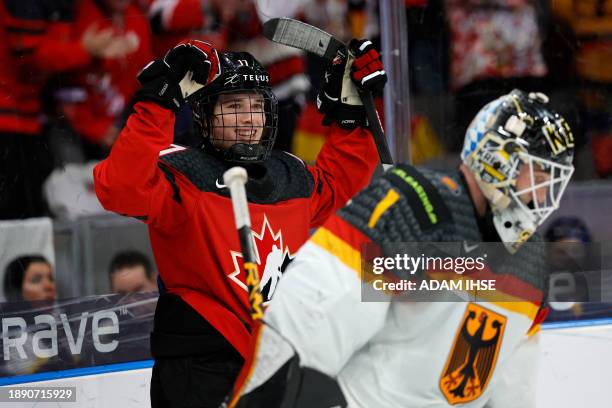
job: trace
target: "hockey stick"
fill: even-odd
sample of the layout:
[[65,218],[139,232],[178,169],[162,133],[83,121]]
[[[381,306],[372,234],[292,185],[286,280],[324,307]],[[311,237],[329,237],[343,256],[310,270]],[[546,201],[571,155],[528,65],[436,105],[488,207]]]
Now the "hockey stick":
[[[308,24],[289,18],[273,18],[263,24],[263,35],[271,41],[310,52],[327,60],[332,60],[336,54],[337,50],[345,44],[338,40],[328,33]],[[373,97],[370,91],[366,91],[358,89],[359,95],[364,106],[372,134],[374,138],[382,165],[392,165],[393,161],[388,146],[379,118],[374,105]]]
[[247,181],[247,173],[245,169],[241,167],[232,167],[224,173],[223,179],[230,192],[235,222],[238,233],[246,277],[246,282],[248,290],[249,301],[251,306],[251,316],[254,321],[263,318],[263,312],[262,307],[263,299],[259,289],[259,276],[254,254],[252,233],[249,212],[246,196],[245,185]]

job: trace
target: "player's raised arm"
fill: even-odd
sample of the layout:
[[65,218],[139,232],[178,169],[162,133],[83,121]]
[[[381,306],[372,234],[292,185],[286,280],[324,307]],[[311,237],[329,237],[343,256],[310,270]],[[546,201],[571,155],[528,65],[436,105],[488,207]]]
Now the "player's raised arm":
[[349,46],[350,51],[343,47],[339,49],[335,57],[326,67],[322,88],[317,95],[317,107],[324,115],[323,125],[330,126],[326,142],[317,158],[316,165],[309,169],[314,176],[317,191],[312,200],[312,227],[319,226],[332,213],[343,205],[369,182],[378,162],[377,148],[370,133],[368,119],[359,94],[359,90],[377,93],[381,93],[387,79],[379,54],[369,40],[353,40]]
[[174,131],[175,113],[187,99],[216,77],[219,73],[217,51],[208,44],[200,41],[192,40],[182,42],[173,48],[161,59],[150,62],[137,76],[143,87],[137,92],[134,110],[114,145],[108,158],[100,163],[94,170],[94,182],[97,196],[106,209],[125,215],[147,218],[160,212],[167,198],[174,199],[174,205],[188,205],[186,201],[176,199],[177,184],[170,174],[161,170],[158,166],[159,156],[167,149],[172,149],[171,145]]

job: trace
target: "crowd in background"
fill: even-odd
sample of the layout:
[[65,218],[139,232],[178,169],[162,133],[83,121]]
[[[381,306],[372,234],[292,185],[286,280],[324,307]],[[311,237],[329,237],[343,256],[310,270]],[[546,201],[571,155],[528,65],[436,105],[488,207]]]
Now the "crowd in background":
[[[269,71],[274,91],[279,100],[280,122],[276,148],[292,151],[306,160],[313,160],[322,143],[323,133],[311,90],[320,82],[320,61],[295,49],[274,44],[261,36],[262,21],[279,15],[301,19],[346,40],[355,37],[380,39],[378,1],[368,0],[307,0],[279,2],[252,0],[46,0],[3,0],[0,7],[0,220],[47,216],[63,219],[104,212],[93,194],[92,166],[108,153],[131,110],[131,100],[138,86],[136,75],[144,65],[187,36],[209,41],[221,50],[249,50]],[[612,1],[529,0],[404,0],[407,18],[410,92],[413,110],[412,123],[405,125],[412,135],[412,156],[414,163],[434,165],[446,156],[454,166],[469,121],[484,103],[514,88],[549,93],[555,108],[566,116],[575,133],[578,154],[576,160],[578,180],[612,176],[612,53]],[[189,109],[178,112],[175,130],[175,142],[190,145],[202,143],[193,133]],[[143,280],[134,283],[117,272],[111,279],[133,288],[154,288],[149,266],[144,265]]]
[[[42,254],[24,254],[11,259],[3,271],[3,286],[4,298],[10,302],[48,302],[57,300],[56,288],[53,267],[48,259]],[[129,249],[115,253],[108,267],[109,287],[110,293],[126,295],[131,293],[150,292],[157,291],[157,274],[148,256],[136,250]]]

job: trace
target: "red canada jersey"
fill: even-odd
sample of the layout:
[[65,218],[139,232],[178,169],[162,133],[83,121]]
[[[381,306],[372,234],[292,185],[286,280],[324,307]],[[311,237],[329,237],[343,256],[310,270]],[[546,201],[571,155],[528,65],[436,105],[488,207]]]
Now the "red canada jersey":
[[[139,102],[107,158],[95,167],[94,176],[96,194],[106,209],[142,219],[148,224],[151,244],[161,278],[168,292],[178,295],[210,323],[244,356],[247,352],[251,322],[239,241],[235,225],[229,193],[223,184],[222,175],[231,165],[202,150],[171,145],[174,122],[174,113],[150,102]],[[348,131],[334,126],[314,166],[309,166],[296,157],[285,152],[275,152],[264,162],[249,170],[249,174],[257,173],[258,177],[248,179],[247,190],[254,242],[264,301],[271,296],[285,267],[308,237],[310,228],[317,227],[368,183],[376,166],[378,155],[371,136],[363,129]]]

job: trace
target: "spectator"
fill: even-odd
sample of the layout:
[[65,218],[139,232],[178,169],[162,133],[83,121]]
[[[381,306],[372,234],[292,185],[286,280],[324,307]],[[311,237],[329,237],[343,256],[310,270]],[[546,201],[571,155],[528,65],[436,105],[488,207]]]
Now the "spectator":
[[211,0],[204,2],[200,0],[177,0],[173,1],[161,0],[139,0],[140,6],[148,15],[152,32],[155,37],[153,45],[153,50],[156,57],[163,57],[167,50],[184,38],[189,37],[213,43],[220,49],[226,49],[227,35],[226,26],[234,17],[239,3],[250,2],[243,0]]
[[140,252],[133,250],[127,250],[116,253],[110,264],[109,271],[111,287],[111,291],[116,293],[123,294],[138,292],[142,292],[155,291],[157,288],[155,280],[156,276],[149,260],[145,255]]
[[550,242],[550,260],[552,268],[564,269],[582,266],[587,259],[587,244],[591,242],[591,234],[587,226],[580,218],[571,216],[557,218],[553,221],[547,230],[545,236],[547,241]]
[[[61,112],[68,120],[73,130],[88,142],[94,145],[88,158],[104,158],[106,148],[110,148],[119,131],[113,125],[122,115],[138,86],[135,76],[153,57],[151,45],[151,37],[148,20],[138,8],[125,0],[83,0],[77,4],[74,27],[74,37],[80,37],[93,27],[101,27],[126,40],[116,47],[116,53],[109,53],[109,56],[83,66],[71,76],[74,80],[72,88],[64,89],[57,93],[62,104]],[[102,147],[102,155],[94,146]]]
[[4,280],[3,285],[5,297],[8,301],[31,301],[56,300],[56,290],[52,267],[48,260],[44,256],[34,254],[19,256],[10,262],[5,269]]
[[[11,376],[29,374],[40,372],[57,371],[68,365],[76,364],[85,354],[83,349],[80,354],[73,354],[65,341],[59,341],[47,336],[38,337],[24,334],[36,332],[40,327],[34,319],[41,314],[52,315],[56,321],[60,320],[61,309],[57,308],[56,299],[56,288],[52,266],[48,260],[40,254],[25,254],[14,259],[6,266],[3,281],[4,296],[8,302],[42,302],[35,305],[29,305],[20,303],[2,306],[3,317],[18,316],[26,322],[27,327],[23,329],[18,326],[7,326],[4,335],[14,338],[24,336],[22,346],[24,354],[11,358],[5,353],[0,370],[0,376]],[[48,356],[42,356],[40,349],[47,351]],[[39,352],[34,351],[38,348]]]
[[[554,15],[570,28],[569,32],[564,33],[563,40],[567,43],[569,39],[574,40],[570,43],[572,54],[568,55],[573,59],[570,64],[566,64],[575,69],[577,84],[577,96],[581,120],[585,123],[586,139],[591,142],[592,158],[592,163],[588,163],[585,157],[585,165],[594,165],[594,169],[600,177],[612,177],[612,162],[610,158],[612,151],[612,71],[609,66],[612,62],[612,48],[610,44],[610,37],[612,33],[612,3],[608,1],[587,1],[565,0],[563,1],[550,1],[549,5]],[[588,172],[585,176],[591,176]]]
[[[549,299],[553,312],[563,311],[571,309],[573,315],[578,316],[584,312],[582,303],[591,300],[595,300],[597,291],[593,292],[589,284],[589,277],[593,272],[599,276],[600,268],[592,263],[588,244],[592,241],[590,232],[585,223],[578,217],[568,216],[558,218],[553,221],[545,233],[545,238],[549,243],[548,260],[553,276],[549,293]],[[567,280],[568,273],[573,276],[573,291],[568,291]],[[556,286],[555,272],[560,279],[560,287]]]
[[[548,71],[542,52],[537,11],[534,0],[445,0],[450,32],[450,87],[456,94],[456,128],[462,133],[482,106],[496,95],[507,92],[517,87],[526,91],[545,91],[543,79]],[[463,138],[456,138],[453,149],[460,148]]]
[[89,64],[95,58],[120,53],[127,44],[125,39],[116,37],[108,30],[91,27],[78,38],[72,38],[74,1],[7,0],[0,4],[0,54],[0,58],[3,62],[0,66],[0,219],[24,218],[47,215],[46,204],[42,196],[41,186],[45,178],[53,168],[54,160],[42,130],[41,90],[51,75]]
[[560,217],[554,220],[546,231],[546,239],[550,242],[577,242],[588,243],[592,241],[590,232],[586,224],[579,217],[566,216],[568,217]]

